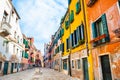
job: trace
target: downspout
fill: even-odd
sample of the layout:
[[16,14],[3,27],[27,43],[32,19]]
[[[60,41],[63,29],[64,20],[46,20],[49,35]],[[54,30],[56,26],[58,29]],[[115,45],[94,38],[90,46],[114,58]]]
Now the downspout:
[[86,43],[87,55],[88,56],[89,56],[89,52],[88,43],[88,39],[87,26],[86,17],[85,8],[84,1],[86,0],[82,0],[83,7],[82,5],[83,9],[83,11],[84,23],[85,21],[84,25],[85,33]]

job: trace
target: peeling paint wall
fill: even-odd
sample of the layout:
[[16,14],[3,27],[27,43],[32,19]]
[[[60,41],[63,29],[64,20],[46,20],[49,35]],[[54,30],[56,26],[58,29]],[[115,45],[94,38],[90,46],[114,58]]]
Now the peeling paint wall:
[[[87,7],[88,24],[89,25],[90,33],[89,31],[91,41],[93,39],[92,34],[92,28],[91,23],[97,20],[101,17],[101,15],[105,13],[106,14],[108,29],[110,37],[110,42],[99,45],[97,47],[93,47],[91,43],[91,47],[90,50],[92,55],[93,61],[93,66],[94,80],[103,80],[102,71],[101,67],[100,56],[107,55],[109,55],[109,59],[112,77],[113,80],[120,80],[120,37],[119,39],[120,31],[120,17],[118,5],[118,0],[111,0],[113,1],[106,0],[108,1],[104,0],[97,0],[95,4],[91,7]],[[87,4],[89,0],[86,0],[86,4]]]

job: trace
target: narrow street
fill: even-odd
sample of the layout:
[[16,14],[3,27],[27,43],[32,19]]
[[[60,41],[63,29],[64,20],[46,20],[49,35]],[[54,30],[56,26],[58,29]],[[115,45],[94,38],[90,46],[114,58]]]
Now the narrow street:
[[43,68],[41,69],[42,73],[38,73],[38,71],[34,68],[35,69],[31,69],[23,71],[16,73],[11,74],[3,76],[0,77],[0,80],[79,80],[79,79],[71,77],[67,75],[63,74],[60,72],[56,71],[52,69]]

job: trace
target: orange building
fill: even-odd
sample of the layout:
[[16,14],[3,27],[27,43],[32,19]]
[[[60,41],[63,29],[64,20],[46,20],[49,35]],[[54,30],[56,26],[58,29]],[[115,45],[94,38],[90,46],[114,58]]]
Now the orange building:
[[87,14],[88,20],[89,32],[88,32],[90,35],[90,42],[89,42],[91,45],[90,50],[92,54],[93,62],[93,68],[94,80],[119,80],[120,78],[120,1],[118,0],[86,0],[87,8]]

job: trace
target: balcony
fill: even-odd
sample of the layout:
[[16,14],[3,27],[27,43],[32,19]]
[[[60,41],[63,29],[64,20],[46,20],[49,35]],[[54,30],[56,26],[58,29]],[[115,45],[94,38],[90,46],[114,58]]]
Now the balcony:
[[1,22],[0,25],[0,35],[4,37],[10,35],[11,33],[11,25],[9,23],[5,22]]

